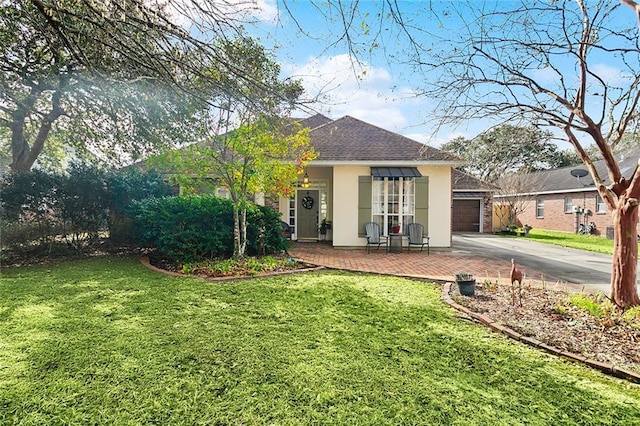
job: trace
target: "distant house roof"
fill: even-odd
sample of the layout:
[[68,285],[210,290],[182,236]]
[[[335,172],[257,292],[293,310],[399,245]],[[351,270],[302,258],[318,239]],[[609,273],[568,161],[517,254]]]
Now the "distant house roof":
[[339,119],[331,121],[311,129],[310,134],[310,143],[319,154],[319,157],[311,163],[322,163],[367,162],[373,164],[381,164],[385,162],[407,162],[426,163],[431,162],[446,163],[457,165],[462,163],[461,159],[456,156],[426,145],[403,136],[348,116]]
[[497,190],[498,187],[459,170],[460,169],[452,169],[452,186],[454,192],[465,192],[474,191],[491,192]]
[[[526,194],[577,192],[595,191],[596,189],[593,179],[588,172],[585,176],[579,178],[575,176],[577,173],[572,174],[572,171],[579,170],[587,171],[587,167],[582,164],[555,169],[536,172],[522,175],[521,179],[526,181],[517,187],[526,188]],[[640,155],[640,150],[636,150],[620,154],[615,156],[619,164],[622,173],[625,178],[631,178],[637,166]],[[611,184],[608,173],[604,160],[594,161],[594,165],[605,185]],[[500,186],[499,179],[496,185]]]
[[293,119],[296,121],[304,128],[309,127],[307,128],[313,129],[320,126],[328,123],[333,121],[333,120],[321,114],[316,114],[307,118]]

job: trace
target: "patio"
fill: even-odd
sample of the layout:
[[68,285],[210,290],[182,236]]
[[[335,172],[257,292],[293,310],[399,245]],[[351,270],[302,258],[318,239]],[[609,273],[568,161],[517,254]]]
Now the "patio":
[[[410,253],[405,250],[400,253],[386,253],[383,247],[379,250],[373,249],[369,255],[364,248],[345,249],[341,248],[333,248],[328,243],[294,243],[288,252],[291,256],[304,262],[329,268],[371,273],[385,274],[416,278],[425,278],[436,281],[452,281],[456,273],[467,272],[473,274],[479,282],[489,279],[493,281],[500,279],[503,284],[508,284],[511,267],[511,263],[500,259],[485,257],[461,251],[436,251],[432,250],[429,256],[426,251],[421,252],[414,248]],[[543,279],[548,283],[556,283],[557,279],[542,272],[527,268],[526,273],[526,280],[535,283],[541,283]]]

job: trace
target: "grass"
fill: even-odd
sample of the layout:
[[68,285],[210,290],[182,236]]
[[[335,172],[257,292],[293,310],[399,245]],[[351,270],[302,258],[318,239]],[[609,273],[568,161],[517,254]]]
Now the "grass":
[[544,230],[542,229],[534,229],[529,232],[528,239],[544,243],[594,252],[606,254],[613,254],[613,241],[600,236],[590,235],[585,235],[566,232]]
[[450,425],[575,424],[640,424],[640,387],[534,350],[462,320],[440,301],[437,286],[405,279],[334,272],[317,272],[212,284],[195,279],[160,276],[129,260],[103,258],[43,266],[3,270],[0,286],[0,424],[40,425],[45,424],[269,424],[288,425],[329,424],[446,424]]

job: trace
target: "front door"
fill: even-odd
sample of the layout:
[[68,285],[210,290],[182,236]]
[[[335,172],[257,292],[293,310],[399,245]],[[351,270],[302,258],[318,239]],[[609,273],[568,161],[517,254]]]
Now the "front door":
[[318,222],[319,200],[319,190],[305,190],[303,191],[299,191],[297,205],[297,239],[318,239]]

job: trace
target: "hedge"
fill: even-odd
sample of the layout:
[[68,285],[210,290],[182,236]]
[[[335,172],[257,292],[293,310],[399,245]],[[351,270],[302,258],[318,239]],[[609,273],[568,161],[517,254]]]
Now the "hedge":
[[[161,255],[172,261],[183,263],[194,262],[199,260],[230,257],[233,253],[233,206],[230,200],[209,195],[167,197],[137,201],[132,203],[130,211],[134,219],[134,227],[138,230],[140,241],[143,245],[153,248]],[[251,255],[283,252],[287,246],[282,234],[279,213],[268,207],[251,205],[247,212],[247,254]]]

